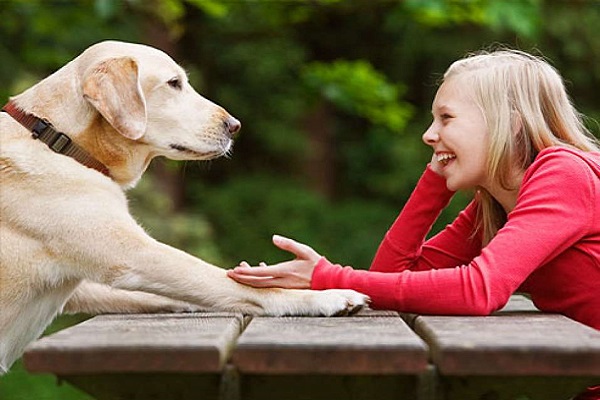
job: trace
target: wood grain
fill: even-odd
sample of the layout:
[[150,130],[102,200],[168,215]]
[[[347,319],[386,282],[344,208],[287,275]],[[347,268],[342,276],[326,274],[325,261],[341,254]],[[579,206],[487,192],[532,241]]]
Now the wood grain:
[[415,323],[416,332],[429,344],[432,361],[442,374],[466,376],[494,375],[501,376],[600,376],[600,332],[560,315],[509,311],[486,317],[457,317],[423,316],[418,317]]
[[254,318],[240,337],[232,359],[233,364],[243,373],[290,374],[412,374],[425,370],[427,366],[427,348],[421,339],[417,337],[399,317],[375,317],[365,318],[363,313],[363,317],[323,318]]
[[115,372],[212,372],[221,371],[241,330],[242,315],[207,313],[203,314],[121,315],[99,316],[45,338],[40,339],[29,347],[24,355],[24,362],[27,369],[33,372],[48,372],[56,374],[73,374]]

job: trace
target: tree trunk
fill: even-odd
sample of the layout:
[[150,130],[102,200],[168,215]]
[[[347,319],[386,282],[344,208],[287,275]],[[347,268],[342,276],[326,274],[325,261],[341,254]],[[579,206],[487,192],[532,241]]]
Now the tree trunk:
[[305,119],[304,124],[304,129],[307,133],[309,141],[309,150],[306,158],[305,173],[311,188],[329,199],[333,198],[335,194],[336,161],[335,158],[335,139],[334,135],[335,131],[333,113],[331,107],[324,101],[320,101]]

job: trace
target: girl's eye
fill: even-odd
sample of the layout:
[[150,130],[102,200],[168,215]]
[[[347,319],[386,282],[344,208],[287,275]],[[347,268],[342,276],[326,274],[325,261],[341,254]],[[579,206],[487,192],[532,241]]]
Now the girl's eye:
[[452,119],[451,118],[453,117],[449,114],[446,113],[441,115],[442,120]]
[[172,78],[167,82],[169,86],[175,89],[180,90],[182,89],[182,84],[180,79],[178,78]]

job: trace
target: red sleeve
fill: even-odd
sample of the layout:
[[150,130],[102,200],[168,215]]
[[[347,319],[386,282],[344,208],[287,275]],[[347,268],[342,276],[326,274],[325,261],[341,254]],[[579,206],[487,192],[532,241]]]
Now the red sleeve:
[[591,170],[581,159],[561,152],[549,152],[538,158],[526,172],[515,208],[508,216],[507,222],[492,241],[473,259],[468,263],[450,268],[385,273],[372,271],[361,271],[332,264],[323,258],[317,265],[313,274],[312,287],[316,289],[337,288],[354,289],[371,296],[373,307],[428,314],[486,315],[502,307],[514,292],[535,269],[558,255],[583,237],[591,229],[595,202]]
[[380,272],[400,272],[406,270],[428,270],[426,269],[452,267],[469,261],[480,252],[480,237],[474,234],[476,211],[476,205],[473,201],[458,217],[454,222],[433,238],[425,242],[426,236],[441,212],[448,204],[454,192],[449,191],[446,187],[445,179],[434,172],[428,167],[422,176],[408,201],[398,217],[383,239],[371,265],[370,270]]

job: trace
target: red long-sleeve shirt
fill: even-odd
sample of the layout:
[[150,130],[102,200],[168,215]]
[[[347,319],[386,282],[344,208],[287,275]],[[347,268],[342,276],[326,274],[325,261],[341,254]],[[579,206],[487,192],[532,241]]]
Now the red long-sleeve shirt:
[[474,235],[477,207],[475,201],[471,202],[450,225],[429,240],[424,240],[434,222],[454,194],[445,187],[445,180],[427,167],[409,200],[381,243],[369,271],[359,270],[332,264],[324,258],[319,261],[312,275],[312,289],[343,288],[353,289],[371,296],[373,307],[425,314],[468,315],[486,315],[502,307],[516,290],[529,293],[535,305],[543,311],[560,313],[600,330],[600,154],[581,152],[553,146],[540,152],[533,164],[526,170],[514,209],[508,214],[506,223],[488,245],[482,248],[481,235]]

